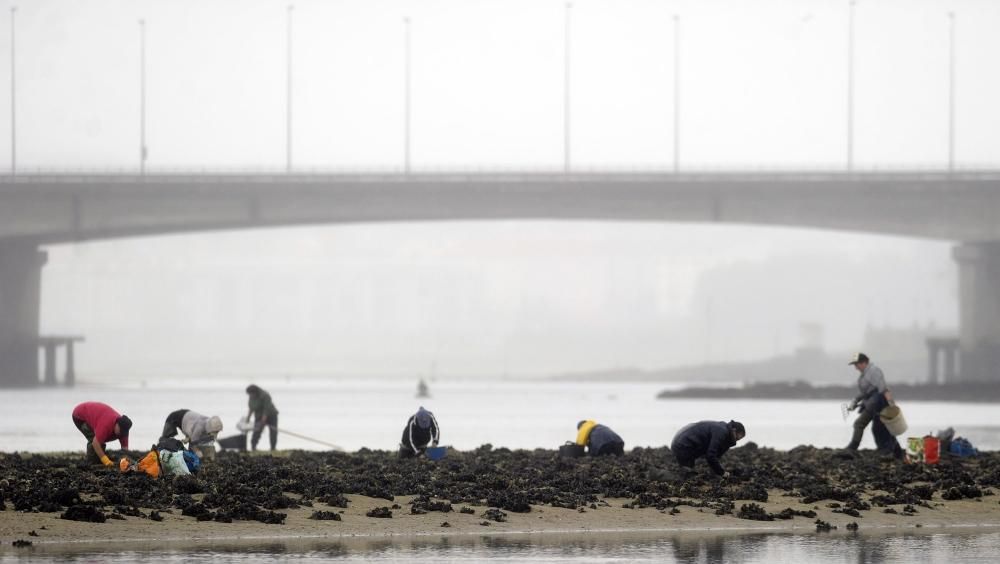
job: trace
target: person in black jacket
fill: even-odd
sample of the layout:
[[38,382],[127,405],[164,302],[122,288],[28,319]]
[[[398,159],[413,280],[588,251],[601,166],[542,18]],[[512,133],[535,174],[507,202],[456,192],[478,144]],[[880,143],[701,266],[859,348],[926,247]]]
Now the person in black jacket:
[[422,454],[429,444],[436,447],[439,441],[439,428],[433,413],[420,407],[416,413],[409,418],[403,431],[399,453],[400,458],[411,458]]
[[704,457],[713,472],[717,475],[724,477],[729,475],[721,465],[719,459],[733,446],[746,435],[745,428],[742,423],[734,421],[725,422],[719,421],[703,421],[687,425],[677,432],[671,444],[671,449],[679,465],[686,468],[693,468],[697,458]]

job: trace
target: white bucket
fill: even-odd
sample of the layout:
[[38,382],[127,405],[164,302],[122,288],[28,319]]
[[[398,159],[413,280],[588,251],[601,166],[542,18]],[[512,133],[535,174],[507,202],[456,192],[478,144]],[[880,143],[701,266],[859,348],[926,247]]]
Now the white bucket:
[[881,411],[879,415],[882,422],[893,436],[899,436],[906,432],[908,426],[901,410],[897,405],[890,405]]

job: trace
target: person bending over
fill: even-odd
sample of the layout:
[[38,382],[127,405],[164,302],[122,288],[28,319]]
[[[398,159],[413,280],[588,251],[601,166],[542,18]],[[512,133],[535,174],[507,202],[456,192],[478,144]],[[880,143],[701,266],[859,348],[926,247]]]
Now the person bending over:
[[432,412],[420,407],[416,413],[409,418],[403,431],[399,453],[400,458],[411,458],[423,454],[429,444],[436,447],[440,438],[438,424]]
[[133,422],[126,416],[120,414],[108,405],[98,402],[85,402],[76,406],[71,414],[74,424],[87,440],[86,452],[88,462],[95,464],[100,463],[106,466],[112,466],[112,462],[105,452],[107,442],[118,440],[122,449],[128,449],[128,435]]
[[720,458],[733,446],[746,435],[745,428],[742,423],[732,420],[727,423],[720,421],[702,421],[684,426],[675,436],[671,444],[671,449],[679,465],[685,468],[692,469],[697,459],[704,457],[712,471],[719,476],[728,477],[729,473],[724,469],[720,462]]
[[187,409],[179,409],[169,414],[166,418],[161,438],[174,437],[178,429],[183,433],[192,451],[201,458],[214,458],[214,443],[223,426],[222,420],[217,416],[209,417]]
[[577,445],[587,447],[588,453],[592,456],[614,455],[619,456],[624,455],[624,441],[620,436],[608,427],[591,420],[584,420],[577,423],[578,434],[576,440]]

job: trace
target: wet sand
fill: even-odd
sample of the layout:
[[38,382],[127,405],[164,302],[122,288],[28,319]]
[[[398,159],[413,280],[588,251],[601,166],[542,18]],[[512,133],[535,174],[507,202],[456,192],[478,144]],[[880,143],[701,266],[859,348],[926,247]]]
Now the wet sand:
[[[725,460],[735,477],[721,481],[702,473],[688,477],[678,472],[661,449],[638,449],[617,460],[561,459],[552,451],[493,451],[453,452],[442,462],[396,460],[390,453],[293,453],[282,457],[230,455],[195,478],[155,480],[82,466],[75,456],[39,455],[25,458],[0,454],[0,488],[7,508],[0,512],[0,543],[7,552],[18,539],[36,544],[217,540],[248,542],[264,539],[355,538],[580,533],[817,531],[817,519],[837,527],[831,534],[843,534],[853,522],[861,531],[1000,526],[1000,499],[991,488],[1000,478],[1000,456],[990,452],[976,459],[950,460],[936,466],[906,465],[868,453],[849,459],[834,451],[803,448],[788,452],[735,448]],[[73,506],[102,513],[106,522],[85,522],[60,518]],[[341,520],[310,520],[315,511],[337,513]],[[384,507],[392,511],[392,518],[368,517],[367,512]],[[782,520],[785,509],[802,513]],[[163,520],[151,520],[154,510]]]
[[[654,508],[624,509],[625,499],[605,499],[609,505],[581,512],[571,509],[533,506],[530,513],[508,513],[507,522],[488,521],[481,516],[486,507],[475,507],[475,514],[433,512],[422,515],[409,515],[408,497],[400,497],[394,502],[404,508],[393,511],[393,518],[372,518],[365,515],[368,510],[386,505],[385,500],[356,496],[346,496],[351,502],[342,515],[343,521],[318,521],[309,519],[313,508],[288,509],[285,524],[267,525],[252,521],[236,521],[232,523],[200,522],[177,511],[164,515],[161,523],[134,516],[95,524],[60,519],[58,513],[21,513],[10,510],[0,513],[0,543],[9,548],[16,539],[30,540],[33,544],[64,543],[106,543],[154,541],[241,540],[350,537],[386,537],[440,535],[495,535],[545,533],[685,532],[724,531],[816,531],[815,519],[802,517],[777,521],[752,521],[729,515],[720,516],[707,509],[681,506],[676,514]],[[848,532],[847,524],[856,523],[864,530],[973,527],[1000,528],[1000,504],[996,500],[982,501],[932,502],[933,510],[923,508],[914,516],[873,512],[858,518],[836,513],[821,505],[806,505],[793,498],[780,496],[776,491],[772,502],[737,501],[737,507],[742,503],[759,503],[765,510],[776,513],[786,508],[815,511],[818,518],[838,527],[837,532]],[[32,530],[39,536],[29,536]]]

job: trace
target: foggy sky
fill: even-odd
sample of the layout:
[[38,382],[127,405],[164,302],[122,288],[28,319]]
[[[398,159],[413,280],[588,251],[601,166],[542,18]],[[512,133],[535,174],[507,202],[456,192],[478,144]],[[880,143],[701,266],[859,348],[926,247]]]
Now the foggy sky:
[[[721,226],[529,222],[415,224],[341,226],[112,241],[52,248],[44,282],[43,331],[86,334],[78,356],[83,375],[172,372],[363,374],[520,374],[620,366],[652,367],[761,358],[795,349],[800,322],[823,324],[827,349],[856,349],[867,324],[956,326],[955,276],[948,243],[805,230]],[[670,167],[673,150],[673,13],[681,17],[681,161],[684,168],[843,166],[845,152],[847,1],[581,1],[572,8],[572,146],[576,167]],[[139,18],[147,19],[149,168],[284,168],[286,2],[236,0],[151,2],[50,0],[18,3],[18,164],[23,168],[136,169],[138,162],[139,82]],[[403,153],[403,17],[413,18],[413,167],[558,167],[562,160],[563,1],[453,1],[294,2],[294,163],[301,169],[399,167]],[[961,167],[1000,162],[1000,80],[995,72],[1000,4],[983,1],[858,1],[856,59],[856,161],[859,167],[941,167],[947,155],[947,11],[957,12],[957,157]],[[0,76],[9,69],[9,44],[0,40]],[[9,154],[9,137],[0,135],[0,167]],[[9,114],[0,111],[0,132],[9,129]],[[9,91],[0,88],[0,108],[9,104]]]

